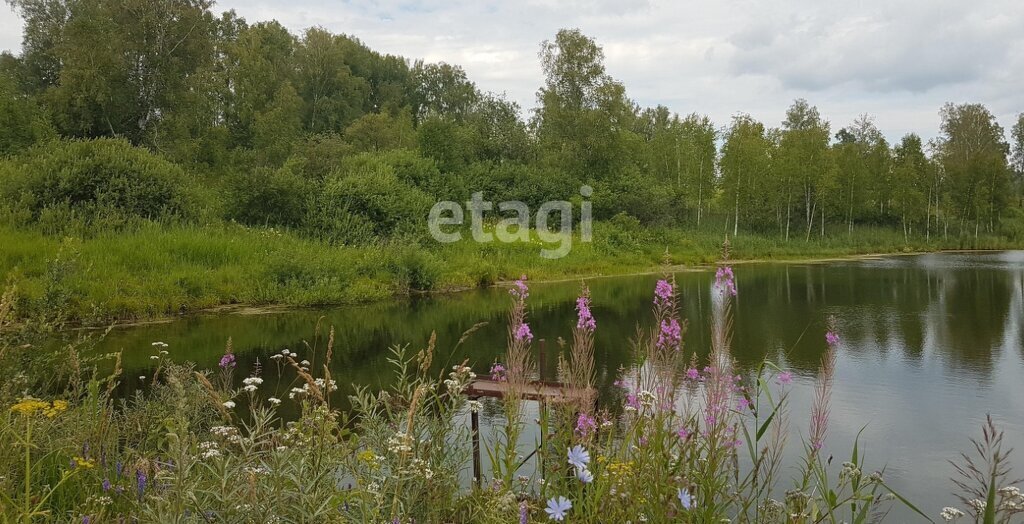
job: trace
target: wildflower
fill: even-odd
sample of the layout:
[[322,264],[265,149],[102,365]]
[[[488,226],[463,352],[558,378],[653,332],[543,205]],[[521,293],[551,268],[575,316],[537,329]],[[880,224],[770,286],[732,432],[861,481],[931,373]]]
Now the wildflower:
[[105,478],[101,483],[101,487],[104,492],[110,491],[110,490],[112,486],[110,480]]
[[577,328],[585,331],[592,332],[596,329],[596,322],[590,310],[590,298],[586,296],[581,296],[577,298],[576,307],[578,314]]
[[827,332],[825,336],[827,344],[831,347],[836,346],[839,342],[839,336],[835,332],[831,330]]
[[685,488],[679,488],[677,495],[683,509],[688,510],[693,507],[693,500],[692,496],[689,491]]
[[568,450],[567,455],[569,464],[578,469],[585,469],[590,460],[590,456],[588,451],[580,445],[577,445]]
[[736,409],[741,412],[750,409],[751,405],[750,400],[745,397],[740,397],[737,401]]
[[520,300],[525,300],[529,295],[529,290],[525,280],[527,279],[526,275],[522,275],[520,279],[516,280],[514,283],[514,287],[510,289],[510,294],[514,297]]
[[263,383],[263,379],[259,377],[249,377],[243,380],[243,384],[248,386],[249,385],[260,385]]
[[527,524],[528,520],[528,506],[526,500],[520,502],[519,509],[519,524]]
[[586,468],[577,468],[576,471],[576,476],[582,483],[587,484],[591,483],[594,479],[594,476],[590,470]]
[[692,368],[692,367],[687,370],[686,375],[687,379],[692,380],[699,380],[700,376],[699,372],[696,368]]
[[141,503],[144,497],[147,484],[147,477],[142,470],[136,470],[136,481],[137,495]]
[[149,357],[152,360],[159,360],[160,358],[161,357],[157,355],[153,355]]
[[67,402],[63,400],[56,400],[51,403],[30,397],[26,397],[11,407],[10,411],[16,414],[24,416],[29,416],[40,413],[49,418],[54,418],[61,413],[67,410],[68,406]]
[[257,391],[258,387],[255,385],[251,385],[251,384],[243,387],[243,391],[251,393]]
[[572,503],[562,495],[558,497],[554,497],[548,500],[546,509],[545,510],[551,520],[559,521],[563,521],[567,513],[572,507]]
[[96,466],[93,461],[77,456],[72,459],[72,468],[80,467],[84,469],[90,469]]
[[476,400],[471,400],[467,402],[467,404],[471,412],[478,413],[482,407],[481,402]]
[[785,371],[787,372],[781,372],[777,377],[777,383],[781,385],[787,385],[792,383],[793,379],[791,372]]
[[661,321],[660,331],[657,342],[657,347],[662,348],[672,347],[678,350],[681,340],[682,332],[678,319],[671,318]]
[[164,348],[168,347],[168,344],[158,341],[159,342],[155,342],[151,343],[151,346]]
[[683,440],[687,439],[690,435],[690,433],[685,427],[681,427],[676,433],[678,437],[682,440]]
[[597,423],[596,419],[584,413],[580,413],[577,420],[575,431],[578,435],[584,438],[590,435],[593,431],[597,429]]
[[634,393],[630,393],[626,395],[625,409],[630,410],[638,410],[641,406],[638,397]]
[[225,370],[230,369],[235,367],[236,365],[235,355],[232,353],[225,353],[220,360],[218,364],[220,368]]
[[236,405],[234,401],[228,400],[222,404],[225,408],[229,409],[233,409]]
[[666,307],[670,305],[674,292],[673,285],[663,279],[656,282],[654,304],[658,307]]
[[138,377],[140,381],[144,381],[146,378],[146,376],[145,375],[141,375]]
[[524,340],[528,343],[532,341],[533,337],[532,333],[527,323],[523,322],[516,329],[514,333],[514,338],[518,341],[522,341]]
[[733,296],[737,296],[737,289],[735,284],[733,271],[731,267],[727,266],[722,266],[716,271],[714,287],[724,294],[729,294]]
[[1020,489],[1014,486],[1010,486],[1001,488],[996,492],[1002,497],[1007,498],[1017,498],[1021,496],[1021,492]]
[[964,512],[956,508],[950,507],[945,507],[940,514],[941,518],[948,523],[964,516]]
[[503,364],[499,363],[494,363],[490,370],[491,380],[496,381],[502,382],[507,380],[507,370]]
[[90,524],[91,522],[91,517],[87,515],[86,515],[82,517],[82,524]]
[[281,400],[277,398],[273,397],[271,397],[267,399],[267,401],[274,405],[279,405],[281,402]]

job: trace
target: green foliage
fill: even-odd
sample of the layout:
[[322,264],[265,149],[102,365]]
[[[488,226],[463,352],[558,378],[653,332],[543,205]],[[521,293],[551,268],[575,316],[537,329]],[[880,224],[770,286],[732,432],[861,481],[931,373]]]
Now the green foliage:
[[303,178],[295,174],[288,166],[276,170],[263,167],[258,167],[248,174],[236,173],[229,180],[229,192],[227,201],[230,208],[228,212],[231,219],[250,225],[298,227],[304,223],[310,198],[310,184]]
[[35,148],[10,161],[4,174],[6,181],[2,197],[8,204],[20,206],[28,210],[34,220],[40,220],[48,211],[62,214],[65,220],[78,217],[88,222],[111,214],[115,218],[132,218],[193,221],[200,216],[199,201],[192,188],[193,183],[181,168],[143,149],[131,146],[127,141],[115,139],[99,139],[84,141],[63,141]]

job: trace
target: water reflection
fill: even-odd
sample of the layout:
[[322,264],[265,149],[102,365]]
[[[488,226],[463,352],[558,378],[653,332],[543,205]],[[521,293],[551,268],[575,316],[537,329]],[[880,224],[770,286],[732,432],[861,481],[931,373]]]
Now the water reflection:
[[[735,269],[740,293],[735,302],[734,355],[741,367],[751,367],[767,357],[793,369],[798,377],[791,395],[793,420],[805,424],[815,372],[824,348],[825,319],[835,315],[842,340],[838,356],[830,440],[825,449],[842,461],[862,426],[871,464],[886,469],[890,483],[934,513],[951,502],[948,459],[967,446],[988,411],[1007,429],[1007,447],[1024,447],[1024,251],[994,253],[905,256],[823,264],[744,264]],[[482,374],[504,350],[508,296],[501,288],[361,307],[255,315],[200,316],[170,323],[116,330],[98,345],[97,353],[124,350],[124,394],[143,385],[137,376],[149,374],[151,341],[166,341],[175,360],[196,362],[200,367],[214,368],[228,336],[232,337],[240,369],[247,369],[285,347],[305,355],[316,322],[335,328],[337,341],[331,370],[341,385],[353,383],[382,387],[390,382],[386,348],[396,343],[421,348],[436,329],[438,344],[435,373],[466,359]],[[651,321],[650,306],[656,275],[590,280],[593,310],[598,323],[595,351],[599,389],[607,403],[618,369],[630,364],[630,342],[638,326]],[[535,337],[546,340],[542,369],[547,377],[554,377],[560,336],[568,338],[575,319],[574,302],[579,283],[533,284],[529,312]],[[682,314],[689,322],[685,348],[704,358],[709,351],[713,272],[678,272]],[[451,350],[463,332],[480,322],[487,323],[456,351]],[[484,427],[501,415],[492,409],[485,414]],[[336,398],[343,406],[350,389],[343,387]],[[793,427],[795,443],[807,427]],[[914,520],[901,512],[897,520]]]

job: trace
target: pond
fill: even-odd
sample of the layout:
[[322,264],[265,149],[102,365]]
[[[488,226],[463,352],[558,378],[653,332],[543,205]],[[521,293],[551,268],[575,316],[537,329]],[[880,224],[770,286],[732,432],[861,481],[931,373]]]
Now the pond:
[[[795,378],[791,395],[792,452],[805,434],[816,372],[825,346],[826,318],[834,315],[840,336],[829,435],[824,452],[835,455],[834,466],[848,459],[855,435],[863,428],[862,443],[870,469],[884,469],[889,484],[934,516],[944,505],[954,505],[949,460],[970,446],[968,438],[977,436],[988,412],[1006,432],[1006,446],[1022,450],[1013,462],[1024,468],[1024,250],[986,253],[947,253],[873,258],[823,263],[739,264],[735,269],[739,293],[736,303],[733,354],[741,367],[753,368],[765,357],[793,370]],[[202,368],[215,368],[229,336],[243,371],[256,364],[275,366],[269,356],[288,347],[306,359],[317,322],[337,332],[331,371],[342,387],[336,400],[344,405],[352,383],[384,388],[391,378],[387,347],[407,344],[414,352],[425,346],[432,332],[437,332],[436,372],[467,359],[480,375],[504,352],[509,296],[505,289],[495,288],[358,307],[251,314],[200,315],[171,322],[116,329],[96,344],[95,355],[124,349],[123,395],[143,386],[152,370],[153,341],[165,341],[174,361],[192,361]],[[595,351],[601,397],[611,399],[618,368],[630,362],[630,343],[639,325],[649,325],[652,294],[657,275],[588,279],[598,326]],[[554,378],[560,337],[568,339],[575,320],[574,301],[581,285],[577,281],[531,285],[529,315],[535,338],[544,340],[544,378]],[[684,338],[686,349],[704,358],[709,350],[713,271],[686,271],[675,274],[681,295],[682,316],[690,322]],[[487,322],[456,349],[452,349],[465,331],[482,322]],[[493,405],[485,411],[484,432],[496,413]],[[895,521],[916,520],[897,507]],[[316,345],[322,350],[325,338],[322,332]]]

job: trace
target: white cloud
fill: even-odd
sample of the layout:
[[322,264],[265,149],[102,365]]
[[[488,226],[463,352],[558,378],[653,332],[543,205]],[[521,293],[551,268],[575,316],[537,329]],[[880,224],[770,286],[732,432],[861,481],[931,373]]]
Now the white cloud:
[[[985,103],[1008,129],[1016,113],[1024,110],[1024,32],[1024,4],[1016,0],[861,0],[852,2],[729,0],[697,3],[668,0],[526,0],[519,2],[456,0],[395,0],[336,2],[321,0],[223,0],[214,9],[234,9],[250,22],[275,18],[297,33],[313,25],[357,36],[375,50],[462,65],[482,89],[506,93],[529,111],[542,78],[537,56],[540,42],[565,27],[578,27],[605,48],[607,71],[626,85],[629,94],[643,106],[663,104],[680,113],[702,112],[724,126],[735,113],[746,112],[770,125],[778,125],[792,99],[802,96],[817,105],[836,131],[864,112],[874,115],[878,124],[892,141],[910,130],[927,138],[937,134],[940,106],[947,101]],[[0,48],[16,48],[20,39],[15,16],[7,10],[0,10]]]

